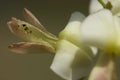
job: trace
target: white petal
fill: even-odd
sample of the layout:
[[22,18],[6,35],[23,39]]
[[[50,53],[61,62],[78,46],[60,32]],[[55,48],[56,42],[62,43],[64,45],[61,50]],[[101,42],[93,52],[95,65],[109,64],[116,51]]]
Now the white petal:
[[92,46],[90,46],[91,49],[93,53],[93,55],[96,55],[98,53],[98,49],[96,47]]
[[114,54],[104,53],[105,52],[100,52],[99,59],[98,57],[97,63],[91,72],[88,80],[116,80],[115,77],[116,77],[114,73],[115,73],[114,70],[115,72],[114,58],[115,58]]
[[[120,16],[120,0],[102,0],[105,4],[109,1],[111,2],[112,6],[112,10],[111,10],[114,15]],[[103,7],[98,1],[99,0],[91,0],[89,8],[89,12],[92,13],[96,12],[104,8]]]
[[119,55],[120,55],[120,18],[115,16],[114,18],[115,26],[117,34],[116,36],[117,36],[116,42],[115,53]]
[[110,2],[111,2],[113,6],[112,11],[114,15],[120,16],[120,0],[110,0]]
[[81,26],[80,32],[81,42],[82,43],[88,45],[95,46],[101,49],[109,50],[113,50],[113,48],[115,45],[115,41],[117,37],[116,34],[117,34],[114,22],[114,19],[111,12],[108,10],[103,9],[103,10],[100,11],[96,13],[91,15],[86,18]]
[[[103,7],[98,1],[99,0],[90,0],[89,13],[93,13],[98,11],[104,8]],[[108,1],[106,0],[102,0],[106,3]]]
[[91,68],[92,58],[88,55],[86,54],[91,52],[89,51],[90,52],[86,51],[85,51],[81,49],[73,44],[65,40],[62,40],[58,42],[58,46],[59,45],[57,49],[57,53],[56,54],[52,64],[50,68],[58,75],[63,78],[67,80],[75,80],[80,79],[80,78],[88,75]]
[[84,15],[79,12],[74,12],[71,16],[71,17],[67,25],[64,30],[60,32],[59,37],[61,39],[65,39],[77,45],[79,45],[80,37],[79,31],[81,23],[81,21],[82,23],[85,17]]

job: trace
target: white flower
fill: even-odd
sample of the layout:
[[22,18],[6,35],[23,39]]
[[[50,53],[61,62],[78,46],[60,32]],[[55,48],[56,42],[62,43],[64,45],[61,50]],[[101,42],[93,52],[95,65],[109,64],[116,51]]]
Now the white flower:
[[[52,70],[61,77],[67,80],[74,80],[82,78],[88,76],[90,71],[92,67],[93,56],[95,55],[94,51],[93,54],[90,47],[87,47],[80,44],[80,40],[81,38],[79,32],[81,24],[83,21],[85,17],[84,15],[78,12],[73,13],[71,17],[69,22],[63,31],[61,31],[58,38],[54,35],[47,31],[41,24],[38,20],[31,12],[26,9],[24,9],[24,16],[27,22],[19,20],[15,18],[12,18],[12,20],[8,22],[8,26],[11,32],[15,34],[17,36],[26,41],[27,42],[23,42],[15,43],[9,46],[9,49],[14,52],[19,53],[25,54],[26,53],[56,53],[52,64],[51,67]],[[93,46],[92,48],[94,50],[95,50]]]
[[91,68],[92,64],[92,59],[94,55],[93,54],[90,48],[82,45],[80,43],[80,37],[81,39],[79,32],[81,24],[82,20],[83,22],[84,17],[81,13],[77,12],[73,13],[71,17],[69,22],[65,28],[59,35],[59,39],[57,43],[57,48],[55,57],[51,66],[51,69],[58,75],[67,80],[76,80],[89,75],[89,72]]
[[115,16],[114,17],[110,11],[106,9],[103,9],[101,10],[100,11],[93,14],[92,14],[85,19],[81,26],[80,32],[81,42],[81,43],[85,45],[89,45],[94,46],[106,52],[111,52],[111,53],[113,52],[120,55],[120,21],[119,17]]
[[[120,16],[120,0],[101,0],[102,1],[106,4],[108,3],[108,1],[111,3],[112,7],[112,9],[111,10],[114,15],[116,15]],[[89,12],[92,13],[93,13],[102,9],[103,9],[103,6],[97,1],[99,0],[91,0],[89,8]]]
[[82,22],[80,31],[81,43],[82,44],[89,46],[93,46],[99,49],[99,58],[96,65],[95,66],[91,72],[88,80],[116,80],[116,75],[114,73],[115,66],[114,65],[114,61],[115,55],[120,55],[120,20],[118,16],[114,15],[113,14],[110,10],[106,9],[102,9],[90,15]]

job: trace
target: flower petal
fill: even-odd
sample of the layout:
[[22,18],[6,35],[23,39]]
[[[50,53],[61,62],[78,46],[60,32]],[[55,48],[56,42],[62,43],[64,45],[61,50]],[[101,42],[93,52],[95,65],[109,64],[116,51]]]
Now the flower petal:
[[76,12],[72,13],[72,14],[68,23],[64,30],[61,31],[59,35],[60,40],[61,39],[65,39],[71,42],[76,45],[79,45],[80,47],[79,43],[80,45],[79,41],[80,43],[80,36],[79,32],[81,25],[81,21],[82,23],[84,19],[85,17],[85,16],[79,12]]
[[[80,44],[80,34],[79,29],[80,31],[81,24],[85,18],[85,17],[82,13],[78,12],[74,12],[74,14],[73,12],[68,23],[65,28],[65,29],[60,32],[59,37],[61,39],[67,40],[76,45],[77,46],[78,46],[83,49],[89,50],[90,52],[90,47],[85,46]],[[94,51],[93,48],[92,49],[94,52],[96,54],[95,48],[94,47]],[[87,54],[90,55],[91,57],[91,54]]]
[[116,80],[115,72],[115,68],[114,59],[115,55],[114,54],[102,53],[104,52],[100,53],[100,56],[95,67],[93,69],[88,80]]
[[40,22],[28,9],[24,8],[23,13],[23,15],[26,21],[27,21],[34,26],[40,28],[40,30],[48,34],[53,37],[57,37],[56,36],[47,31],[45,28]]
[[36,17],[31,13],[28,9],[24,8],[23,13],[23,15],[26,20],[26,21],[35,26],[39,28],[43,31],[47,31],[46,30]]
[[10,49],[10,50],[16,53],[24,54],[29,53],[27,54],[34,53],[55,53],[55,48],[48,44],[35,43],[25,42],[21,42],[19,43],[15,43],[7,47]]
[[12,21],[8,22],[8,25],[11,31],[12,32],[19,37],[27,41],[33,42],[48,43],[52,45],[53,46],[57,45],[56,44],[57,38],[50,35],[44,32],[38,28],[33,26],[33,25],[30,24],[26,22],[18,20],[19,19],[13,18],[12,17]]
[[[103,7],[98,1],[99,0],[90,0],[89,13],[91,14],[96,12],[104,8]],[[107,1],[108,0],[106,0],[106,1]]]
[[88,45],[94,46],[101,49],[108,51],[111,51],[112,52],[116,44],[117,36],[116,37],[117,33],[114,22],[114,17],[113,17],[111,12],[108,10],[104,9],[91,15],[87,17],[84,21],[81,26],[80,33],[81,39],[81,43]]
[[[109,1],[112,5],[112,10],[111,10],[114,15],[120,16],[120,0],[101,0],[105,3],[107,3]],[[99,0],[91,0],[89,10],[90,13],[93,13],[98,11],[104,8],[103,7],[98,1]]]
[[114,17],[114,21],[117,34],[116,37],[117,35],[116,44],[116,45],[114,53],[118,55],[120,55],[120,18],[115,16]]
[[60,40],[57,45],[60,45],[57,48],[56,54],[54,58],[53,62],[50,68],[58,75],[63,78],[67,80],[76,80],[86,76],[88,76],[90,69],[91,69],[92,57],[91,57],[88,55],[87,54],[92,52],[90,51],[85,51],[81,49],[73,44],[66,40]]
[[111,2],[113,6],[112,11],[114,15],[120,16],[120,0],[110,0],[110,2]]

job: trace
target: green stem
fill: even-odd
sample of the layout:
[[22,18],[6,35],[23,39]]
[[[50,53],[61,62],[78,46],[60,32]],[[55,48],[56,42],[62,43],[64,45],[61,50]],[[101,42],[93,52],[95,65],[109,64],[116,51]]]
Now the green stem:
[[106,5],[102,0],[98,0],[98,1],[105,9]]
[[112,10],[110,9],[112,9],[112,5],[111,2],[108,1],[106,4],[101,0],[98,0],[99,3],[106,9]]

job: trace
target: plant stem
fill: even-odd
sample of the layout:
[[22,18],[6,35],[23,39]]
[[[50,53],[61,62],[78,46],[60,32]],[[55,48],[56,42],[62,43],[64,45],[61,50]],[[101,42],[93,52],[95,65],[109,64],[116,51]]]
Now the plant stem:
[[99,3],[105,8],[111,10],[112,9],[112,5],[110,1],[109,1],[105,4],[102,0],[98,0]]

